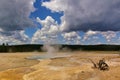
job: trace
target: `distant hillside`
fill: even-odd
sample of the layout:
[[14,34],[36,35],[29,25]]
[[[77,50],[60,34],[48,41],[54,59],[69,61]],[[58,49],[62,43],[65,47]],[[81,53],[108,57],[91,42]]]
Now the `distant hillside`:
[[[91,51],[120,51],[120,45],[61,45],[60,49],[61,51],[67,49],[75,51],[76,50]],[[0,47],[0,52],[25,52],[40,51],[41,53],[43,45],[32,44],[28,44],[26,45],[10,45],[12,46],[6,45],[8,46],[2,45]],[[53,46],[55,49],[56,47],[55,46],[57,45],[50,45]]]

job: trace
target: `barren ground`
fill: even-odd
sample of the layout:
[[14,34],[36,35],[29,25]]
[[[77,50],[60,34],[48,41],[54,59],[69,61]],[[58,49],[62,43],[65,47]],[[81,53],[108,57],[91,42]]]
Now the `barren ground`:
[[[0,80],[120,80],[120,56],[117,54],[120,52],[112,52],[106,51],[108,52],[100,51],[93,51],[89,52],[85,51],[78,51],[70,53],[70,56],[64,57],[60,57],[49,59],[44,59],[37,61],[39,60],[29,60],[25,57],[36,56],[40,55],[40,53],[1,53],[0,56]],[[107,71],[101,71],[97,69],[92,68],[93,66],[93,65],[90,60],[91,59],[95,62],[97,63],[101,58],[105,58],[106,62],[110,67],[111,68]]]

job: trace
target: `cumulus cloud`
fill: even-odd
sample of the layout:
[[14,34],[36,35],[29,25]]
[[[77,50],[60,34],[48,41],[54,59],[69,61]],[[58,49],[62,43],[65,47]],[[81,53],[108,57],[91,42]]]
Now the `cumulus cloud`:
[[26,35],[24,31],[16,31],[18,32],[15,31],[13,35],[9,36],[3,35],[0,33],[0,44],[5,43],[7,43],[11,45],[16,44],[25,44],[30,43],[30,38]]
[[101,32],[102,36],[109,42],[112,41],[110,40],[116,37],[116,32],[110,31],[106,32]]
[[33,22],[29,17],[31,12],[34,10],[33,5],[34,0],[9,0],[11,1],[7,0],[0,0],[0,30],[1,30],[0,32],[5,33],[5,31],[7,35],[8,32],[19,30],[23,30],[23,29],[28,27],[33,26]]
[[33,36],[32,39],[32,43],[57,43],[58,39],[57,41],[58,38],[58,35],[60,31],[59,30],[58,24],[57,23],[51,16],[47,16],[45,20],[41,20],[38,16],[37,18],[37,22],[41,24],[42,26],[42,28],[37,30]]
[[89,30],[90,31],[86,32],[86,35],[91,36],[89,35],[94,35],[98,33],[97,31],[93,31]]
[[96,31],[92,31],[90,30],[86,32],[84,36],[83,41],[88,39],[93,36],[95,36],[101,32]]
[[[90,31],[92,30],[89,31],[84,34],[83,41],[90,40],[95,42],[95,43],[100,41],[102,40],[106,40],[104,42],[109,43],[111,43],[112,41],[112,43],[117,41],[118,40],[117,36],[118,38],[117,33],[119,36],[119,32],[109,31],[102,32],[100,31]],[[100,44],[101,43],[102,43],[101,41]]]
[[37,18],[37,22],[38,22],[42,25],[42,29],[40,30],[46,30],[46,32],[53,34],[57,34],[59,30],[59,27],[57,26],[59,26],[55,20],[50,16],[47,16],[45,20],[41,20],[38,16]]
[[43,2],[42,5],[51,10],[54,12],[64,12],[64,14],[61,19],[62,23],[60,29],[62,31],[86,31],[90,30],[95,31],[119,31],[120,29],[120,22],[119,24],[120,18],[120,0],[113,0],[115,1],[111,0],[51,0],[48,2]]
[[[72,44],[80,44],[80,41],[81,37],[80,37],[78,32],[72,31],[74,32],[64,32],[64,33],[60,31],[59,27],[61,26],[59,25],[58,25],[56,21],[50,16],[47,16],[45,20],[41,20],[38,16],[36,20],[38,21],[37,22],[41,24],[42,26],[42,28],[36,31],[33,37],[32,38],[32,43],[43,43],[47,44],[45,43],[53,44],[57,44],[63,42],[61,43],[69,44],[67,43]],[[61,40],[60,38],[61,36]]]
[[63,33],[62,35],[64,39],[65,39],[67,43],[72,44],[81,44],[80,40],[81,38],[77,32],[74,31],[72,32]]

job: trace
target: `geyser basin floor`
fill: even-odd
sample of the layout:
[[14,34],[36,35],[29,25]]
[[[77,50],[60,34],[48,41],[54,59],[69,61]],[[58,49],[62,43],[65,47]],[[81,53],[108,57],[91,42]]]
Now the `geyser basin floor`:
[[31,60],[35,60],[46,59],[59,58],[66,57],[70,57],[72,55],[69,53],[59,53],[55,52],[54,54],[50,53],[45,53],[38,56],[39,55],[35,56],[26,57],[26,59]]
[[24,58],[31,56],[35,56],[36,54],[36,56],[41,54],[37,53],[33,53],[35,52],[31,53],[0,53],[0,71],[3,71],[9,69],[23,67],[28,67],[36,64],[40,61],[34,60],[28,60]]
[[[120,60],[120,56],[117,54],[113,54],[118,52],[85,52],[79,51],[77,52],[73,52],[72,56],[65,57],[59,58],[45,59],[41,61],[37,64],[31,66],[25,67],[13,68],[8,70],[2,71],[0,73],[0,80],[119,80],[120,78]],[[101,71],[96,69],[90,68],[93,66],[91,62],[90,62],[88,58],[90,58],[96,62],[103,57],[105,58],[107,62],[110,67],[110,70],[108,71]],[[115,65],[112,63],[116,62],[117,64]],[[36,54],[32,55],[31,56],[36,56],[34,55]],[[16,56],[15,54],[14,58]],[[3,58],[2,56],[1,59]],[[31,55],[27,55],[29,56]],[[26,55],[25,57],[27,57]],[[22,63],[24,63],[23,61]],[[108,54],[109,53],[111,54]],[[7,57],[7,54],[6,55]],[[6,62],[7,64],[7,61]]]

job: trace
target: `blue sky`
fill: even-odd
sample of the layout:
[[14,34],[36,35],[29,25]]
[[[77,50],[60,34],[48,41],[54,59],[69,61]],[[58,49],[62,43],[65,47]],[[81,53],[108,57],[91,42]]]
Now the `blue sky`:
[[[53,12],[55,13],[51,12],[52,11],[48,9],[42,6],[41,7],[42,1],[42,0],[36,0],[34,4],[34,8],[35,6],[36,10],[30,14],[30,18],[32,18],[30,19],[38,17],[42,20],[43,20],[48,16],[52,16],[53,20],[54,18],[56,22],[57,21],[59,25],[61,22],[60,17],[64,14],[61,12],[62,13]],[[33,35],[36,31],[38,27],[39,28],[41,29],[42,26],[41,25],[36,23],[37,24],[37,28],[27,28],[25,31],[26,35],[27,34],[31,39]],[[45,1],[50,1],[48,0],[43,0]]]
[[98,0],[100,1],[94,0],[13,0],[13,2],[9,2],[8,0],[1,0],[0,3],[0,22],[1,20],[0,27],[0,44],[4,43],[17,44],[42,44],[46,43],[59,44],[106,44],[120,44],[120,16],[120,9],[119,4],[120,6],[120,1],[118,0],[115,1],[111,0]]

